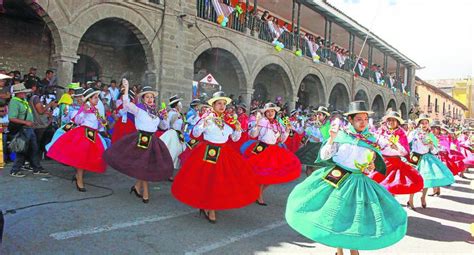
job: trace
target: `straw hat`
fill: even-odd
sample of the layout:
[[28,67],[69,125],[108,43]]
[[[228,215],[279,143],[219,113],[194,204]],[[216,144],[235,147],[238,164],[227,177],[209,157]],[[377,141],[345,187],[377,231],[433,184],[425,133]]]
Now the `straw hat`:
[[8,79],[12,79],[13,77],[3,74],[0,74],[0,80]]
[[193,99],[190,104],[191,107],[198,106],[201,102],[201,100],[199,99]]
[[267,103],[266,103],[262,111],[264,112],[262,113],[264,113],[269,110],[276,110],[274,111],[278,112],[280,111],[280,107],[279,107],[275,104],[271,102]]
[[319,106],[317,110],[313,110],[314,113],[322,113],[326,115],[326,116],[330,116],[330,113],[328,112],[328,108],[323,106]]
[[429,124],[433,123],[432,122],[432,119],[428,116],[430,115],[425,114],[421,114],[415,121],[417,126],[418,126],[420,121],[423,120],[428,120]]
[[227,97],[223,91],[219,91],[214,93],[212,98],[207,101],[207,102],[209,105],[213,105],[213,103],[219,100],[224,100],[226,101],[226,105],[230,104],[233,101],[228,97]]
[[27,89],[24,84],[25,83],[20,83],[12,86],[13,94],[20,93],[28,93],[33,91],[31,89]]
[[404,124],[404,121],[402,117],[400,112],[394,111],[391,109],[389,109],[383,117],[381,121],[384,122],[386,122],[389,118],[393,118],[398,120],[400,125]]
[[170,106],[183,100],[176,95],[174,95],[170,97],[169,100],[169,104]]

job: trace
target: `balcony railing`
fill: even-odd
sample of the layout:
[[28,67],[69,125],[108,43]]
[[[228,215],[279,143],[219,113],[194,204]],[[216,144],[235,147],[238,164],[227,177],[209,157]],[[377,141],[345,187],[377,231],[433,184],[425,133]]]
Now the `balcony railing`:
[[[245,9],[244,12],[240,15],[235,11],[228,16],[228,21],[225,27],[231,29],[241,32],[250,31],[251,34],[257,36],[261,40],[271,43],[275,40],[274,35],[271,30],[267,21],[261,20],[261,18],[251,13],[245,13]],[[286,30],[281,33],[281,34],[278,40],[283,43],[285,48],[290,50],[294,50],[294,48],[301,49],[303,57],[307,57],[312,58],[311,52],[302,34],[299,39],[296,39],[298,33],[290,32]],[[328,48],[323,46],[318,49],[316,53],[320,58],[320,62],[327,63],[329,59],[335,67],[351,72],[354,68],[356,61],[356,56],[347,57],[343,65],[338,64],[336,53],[332,51]],[[197,17],[216,23],[218,18],[214,7],[211,0],[197,0]],[[374,71],[370,70],[370,67],[366,67],[363,73],[357,75],[377,84],[377,79]],[[383,85],[391,89],[396,88],[396,91],[402,93],[403,91],[401,81],[395,80],[393,85],[385,81]],[[388,74],[384,77],[380,77],[381,80],[388,81],[389,79]],[[410,88],[406,87],[408,93]],[[159,0],[155,2],[160,2]]]

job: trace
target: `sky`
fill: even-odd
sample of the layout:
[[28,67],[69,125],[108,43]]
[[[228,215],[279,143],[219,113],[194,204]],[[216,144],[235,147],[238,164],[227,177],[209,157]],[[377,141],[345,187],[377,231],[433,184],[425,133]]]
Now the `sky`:
[[474,65],[473,61],[474,57],[473,25],[474,21],[474,1],[469,0],[347,0],[328,0],[328,2],[373,32],[423,68],[415,72],[423,80],[465,78],[473,75]]

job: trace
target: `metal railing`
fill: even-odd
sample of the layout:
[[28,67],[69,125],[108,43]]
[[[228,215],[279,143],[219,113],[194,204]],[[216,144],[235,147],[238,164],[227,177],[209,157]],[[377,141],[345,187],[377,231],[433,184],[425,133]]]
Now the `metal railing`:
[[[253,13],[246,14],[244,9],[244,13],[240,14],[234,12],[228,16],[228,21],[225,27],[231,29],[241,32],[246,32],[246,29],[250,30],[250,34],[253,36],[257,36],[261,40],[271,43],[275,40],[274,36],[267,22],[263,20],[258,16],[251,14]],[[295,46],[296,48],[302,50],[302,56],[305,57],[312,58],[311,52],[302,34],[299,39],[296,39],[297,34],[292,32],[284,31],[277,40],[283,43],[286,49],[293,50]],[[322,46],[316,52],[320,58],[320,62],[326,63],[330,60],[334,64],[333,66],[349,72],[352,72],[356,63],[355,57],[347,58],[342,66],[337,65],[337,54],[326,47]],[[197,0],[197,15],[198,17],[212,22],[218,24],[217,19],[218,19],[217,14],[210,0]],[[376,84],[375,73],[368,66],[360,77],[364,78]],[[396,88],[399,93],[403,93],[401,81],[395,80],[394,84],[390,86]],[[390,87],[387,82],[388,75],[380,78],[385,81],[383,86]],[[160,2],[160,0],[150,1],[151,2]],[[407,91],[410,91],[410,87],[406,87]]]

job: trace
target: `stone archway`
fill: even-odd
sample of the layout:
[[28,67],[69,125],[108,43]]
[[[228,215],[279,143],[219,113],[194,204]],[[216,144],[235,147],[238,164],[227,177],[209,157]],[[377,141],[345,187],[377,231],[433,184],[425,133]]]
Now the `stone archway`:
[[277,97],[281,97],[283,103],[291,101],[292,92],[290,79],[287,73],[284,68],[277,64],[270,64],[263,67],[257,74],[254,80],[254,93],[253,98],[258,100],[264,102],[270,101],[275,102]]
[[[117,18],[106,18],[95,23],[88,28],[81,38],[78,49],[77,54],[90,57],[94,61],[101,67],[101,73],[99,79],[106,84],[112,80],[116,80],[120,83],[121,78],[128,78],[131,84],[139,84],[142,86],[154,85],[154,83],[148,80],[147,71],[153,61],[152,56],[147,56],[145,48],[149,47],[149,45],[144,46],[140,40],[142,34],[138,33],[136,28],[127,21]],[[73,73],[78,73],[75,69]]]
[[331,91],[329,98],[329,108],[332,110],[337,110],[345,112],[349,109],[348,108],[350,101],[349,93],[347,90],[346,86],[345,86],[341,83],[337,83],[333,88]]
[[234,95],[236,100],[242,91],[246,89],[246,79],[244,71],[237,57],[226,49],[216,48],[211,48],[201,53],[196,59],[194,63],[194,80],[199,81],[208,74],[212,74],[216,80],[221,86],[223,91],[228,95]]
[[80,57],[78,61],[74,66],[73,79],[74,82],[78,82],[85,83],[88,81],[97,80],[102,76],[102,70],[99,64],[96,60],[89,56],[85,55],[79,54]]
[[397,111],[397,108],[396,103],[394,99],[392,99],[388,102],[387,109],[388,110],[390,108],[395,111]]
[[385,113],[385,109],[383,99],[381,95],[377,95],[374,99],[372,104],[372,108],[371,108],[374,113],[374,116],[373,116],[376,121],[380,120],[384,115]]
[[360,100],[365,102],[368,108],[369,106],[370,105],[368,96],[365,90],[362,89],[358,90],[354,98],[356,102]]
[[403,101],[400,105],[400,111],[403,119],[406,119],[404,120],[408,119],[408,113],[406,105]]
[[312,106],[316,107],[320,105],[324,105],[326,100],[324,89],[323,85],[320,78],[313,74],[307,74],[301,82],[299,87],[298,94],[297,93],[298,99],[297,106],[300,105],[304,107]]

